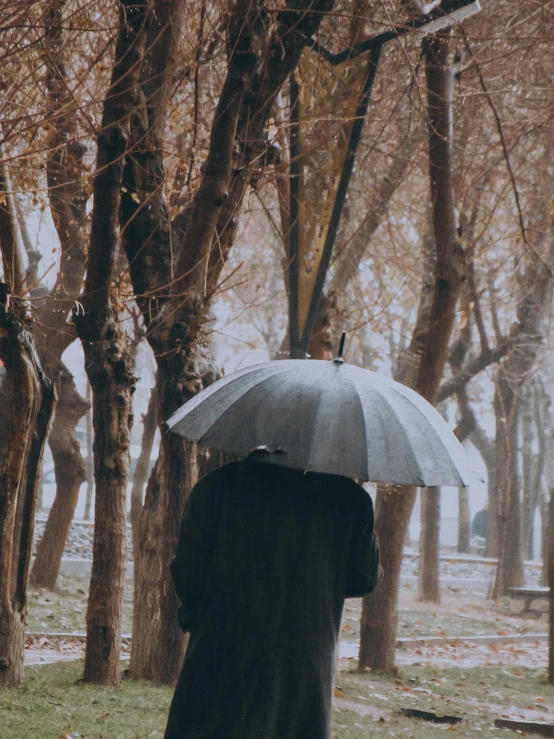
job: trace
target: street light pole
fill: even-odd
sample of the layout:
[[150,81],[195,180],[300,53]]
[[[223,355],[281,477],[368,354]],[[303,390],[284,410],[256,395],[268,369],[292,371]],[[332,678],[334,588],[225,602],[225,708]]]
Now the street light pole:
[[290,358],[306,358],[340,221],[371,96],[372,87],[375,79],[382,49],[385,44],[409,32],[434,33],[480,11],[479,0],[447,0],[434,8],[429,15],[394,28],[334,54],[311,38],[307,45],[332,66],[338,66],[363,54],[370,53],[358,101],[321,254],[315,274],[311,280],[311,294],[304,297],[309,306],[305,316],[300,315],[300,299],[301,281],[299,276],[311,245],[303,244],[301,236],[301,221],[300,185],[302,174],[302,160],[300,134],[301,113],[298,81],[293,74],[290,83],[290,198],[289,321]]

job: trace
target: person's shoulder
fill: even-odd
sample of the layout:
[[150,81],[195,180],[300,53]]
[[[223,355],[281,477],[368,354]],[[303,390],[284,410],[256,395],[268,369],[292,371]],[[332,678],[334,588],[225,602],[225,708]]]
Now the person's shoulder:
[[321,473],[317,475],[317,483],[323,485],[327,488],[334,491],[339,494],[344,496],[348,496],[361,503],[367,502],[367,499],[371,500],[368,492],[359,484],[353,479],[337,475],[325,473]]
[[202,477],[196,484],[193,489],[196,494],[203,493],[207,491],[214,491],[221,488],[223,485],[227,485],[230,481],[235,479],[240,467],[240,462],[231,462],[211,471]]

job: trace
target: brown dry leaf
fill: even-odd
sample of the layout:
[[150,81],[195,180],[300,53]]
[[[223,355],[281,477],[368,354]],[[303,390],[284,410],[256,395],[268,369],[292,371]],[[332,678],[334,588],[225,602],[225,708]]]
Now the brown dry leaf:
[[335,697],[344,697],[344,693],[340,688],[336,688],[334,692]]

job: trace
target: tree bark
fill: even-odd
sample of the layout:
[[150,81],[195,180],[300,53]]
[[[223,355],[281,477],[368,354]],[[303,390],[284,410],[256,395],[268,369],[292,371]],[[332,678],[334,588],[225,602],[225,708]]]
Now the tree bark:
[[27,583],[33,538],[35,507],[38,475],[50,420],[55,404],[55,393],[51,384],[42,372],[28,323],[2,306],[0,310],[0,357],[7,371],[2,382],[7,384],[10,403],[7,427],[2,435],[7,442],[0,460],[0,580],[0,685],[16,685],[23,679],[25,625],[27,618]]
[[[434,233],[437,251],[437,274],[432,312],[437,319],[436,325],[430,324],[428,336],[434,332],[436,342],[434,346],[428,344],[424,349],[419,369],[417,387],[423,396],[435,404],[444,367],[447,359],[455,309],[465,272],[463,250],[458,241],[456,212],[453,189],[452,123],[453,87],[454,80],[448,57],[448,38],[436,38],[423,43],[426,61],[426,75],[428,94],[429,134],[429,160]],[[439,602],[438,559],[439,550],[438,533],[440,526],[440,493],[432,492],[422,507],[422,514],[427,516],[422,523],[420,542],[421,564],[419,593],[422,601]],[[425,354],[435,352],[440,356],[427,366]]]
[[[270,28],[258,23],[260,11],[241,2],[232,20],[232,36],[239,44],[231,46],[228,73],[218,111],[226,114],[215,118],[222,136],[212,135],[204,175],[207,179],[192,202],[171,223],[162,190],[164,173],[160,134],[164,125],[164,105],[143,108],[143,116],[133,116],[134,144],[125,164],[125,189],[121,211],[121,224],[135,295],[148,329],[147,337],[157,360],[160,422],[218,376],[214,366],[206,355],[202,334],[212,295],[236,233],[237,218],[255,163],[265,147],[264,129],[279,90],[295,65],[308,37],[316,30],[323,15],[332,8],[332,0],[320,0],[279,12]],[[195,474],[192,455],[183,442],[162,429],[160,453],[155,474],[148,484],[140,527],[137,586],[130,675],[170,683],[176,681],[185,641],[176,619],[176,602],[168,568],[176,540],[179,520]],[[148,82],[151,97],[154,91],[162,97],[169,71],[166,59],[172,55],[180,17],[178,3],[160,3],[173,18],[175,33],[160,46],[155,33],[147,47],[152,51],[143,68],[143,90]],[[172,249],[180,253],[173,271]],[[230,102],[229,110],[220,110],[225,98]],[[229,130],[220,130],[225,120]]]
[[494,407],[496,418],[496,450],[497,454],[496,473],[496,507],[495,513],[498,523],[498,563],[494,585],[491,597],[495,599],[507,593],[509,587],[521,587],[523,580],[523,561],[521,549],[521,528],[520,479],[518,465],[518,423],[520,400],[516,389],[512,383],[512,379],[499,372],[496,379]]
[[33,582],[40,587],[54,588],[70,524],[73,517],[79,489],[83,478],[84,463],[75,431],[77,424],[89,405],[79,394],[71,377],[61,358],[65,350],[76,338],[74,327],[65,320],[81,288],[85,266],[85,239],[83,228],[86,217],[87,194],[84,189],[83,164],[86,148],[79,140],[76,122],[77,104],[68,85],[68,69],[64,53],[63,14],[64,0],[50,0],[45,4],[43,57],[46,68],[46,87],[51,129],[46,169],[51,213],[60,242],[61,262],[55,285],[50,293],[40,287],[40,296],[36,301],[39,307],[34,332],[38,352],[44,371],[56,386],[58,394],[57,417],[52,427],[50,443],[54,461],[56,477],[56,495],[38,551],[32,574]]
[[81,484],[85,479],[85,468],[79,444],[73,432],[80,418],[89,408],[88,402],[83,399],[77,391],[72,373],[64,366],[58,373],[57,387],[60,399],[63,398],[63,405],[59,403],[48,441],[53,457],[56,482],[56,495],[46,523],[45,530],[37,548],[36,556],[31,573],[30,582],[37,588],[55,589],[65,545],[74,515]]
[[418,582],[420,599],[427,602],[440,603],[439,556],[441,492],[440,487],[421,488],[421,524],[419,565],[420,569]]
[[[452,138],[448,87],[452,82],[447,63],[448,53],[448,36],[428,38],[424,41],[428,98],[429,128],[429,160],[433,222],[436,252],[435,280],[430,315],[426,330],[422,330],[413,338],[410,351],[411,356],[419,356],[415,389],[432,404],[436,402],[440,382],[446,361],[456,306],[465,274],[464,251],[458,242],[453,201],[451,155]],[[399,579],[403,545],[415,496],[415,488],[408,488],[402,493],[398,490],[385,494],[380,487],[377,494],[376,527],[379,538],[384,566],[388,573],[375,595],[364,598],[362,614],[359,666],[390,671],[394,666]]]
[[84,517],[85,520],[90,520],[91,516],[91,509],[92,497],[94,489],[94,476],[93,453],[93,435],[92,414],[90,406],[91,394],[91,390],[90,383],[87,381],[86,398],[89,403],[89,407],[85,415],[86,421],[86,439],[87,453],[85,469],[87,484]]
[[532,447],[534,439],[533,426],[534,417],[533,398],[533,389],[528,382],[522,390],[520,421],[521,449],[521,477],[522,489],[521,512],[522,546],[522,554],[525,559],[533,559],[533,531],[534,516],[536,503],[534,485],[534,469],[536,462]]
[[98,137],[96,171],[93,188],[94,200],[84,293],[81,300],[85,315],[74,314],[74,322],[85,353],[85,368],[92,388],[94,439],[94,466],[96,494],[93,560],[87,612],[87,639],[84,674],[85,681],[118,685],[120,677],[121,622],[126,561],[126,488],[129,471],[129,440],[132,421],[132,396],[135,386],[132,363],[124,337],[117,324],[110,296],[118,239],[118,222],[124,158],[130,138],[130,119],[137,109],[140,67],[144,52],[148,3],[135,0],[121,0],[119,7],[119,27],[111,82],[104,101],[101,133]]
[[23,678],[24,648],[24,634],[27,612],[27,585],[33,538],[36,497],[42,455],[49,425],[55,403],[55,390],[42,371],[31,332],[30,321],[23,303],[17,295],[25,288],[25,276],[17,239],[15,207],[7,170],[3,165],[0,176],[0,245],[5,283],[0,283],[0,358],[4,371],[0,377],[0,394],[3,406],[0,414],[0,685],[15,685]]
[[136,579],[138,568],[139,528],[143,502],[143,490],[146,483],[154,439],[157,426],[157,397],[155,389],[151,389],[147,410],[143,417],[143,430],[140,453],[136,465],[130,497],[130,518],[132,531],[134,566],[134,575]]

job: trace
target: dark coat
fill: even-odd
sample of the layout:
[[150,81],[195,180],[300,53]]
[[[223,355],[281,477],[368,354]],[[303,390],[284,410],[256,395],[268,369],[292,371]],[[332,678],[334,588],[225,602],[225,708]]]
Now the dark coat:
[[371,498],[359,485],[344,477],[304,473],[264,463],[246,462],[227,465],[206,476],[193,489],[182,520],[176,554],[170,568],[182,606],[179,613],[181,626],[192,634],[169,714],[165,739],[328,739],[337,641],[345,598],[365,595],[377,587],[381,574]]

